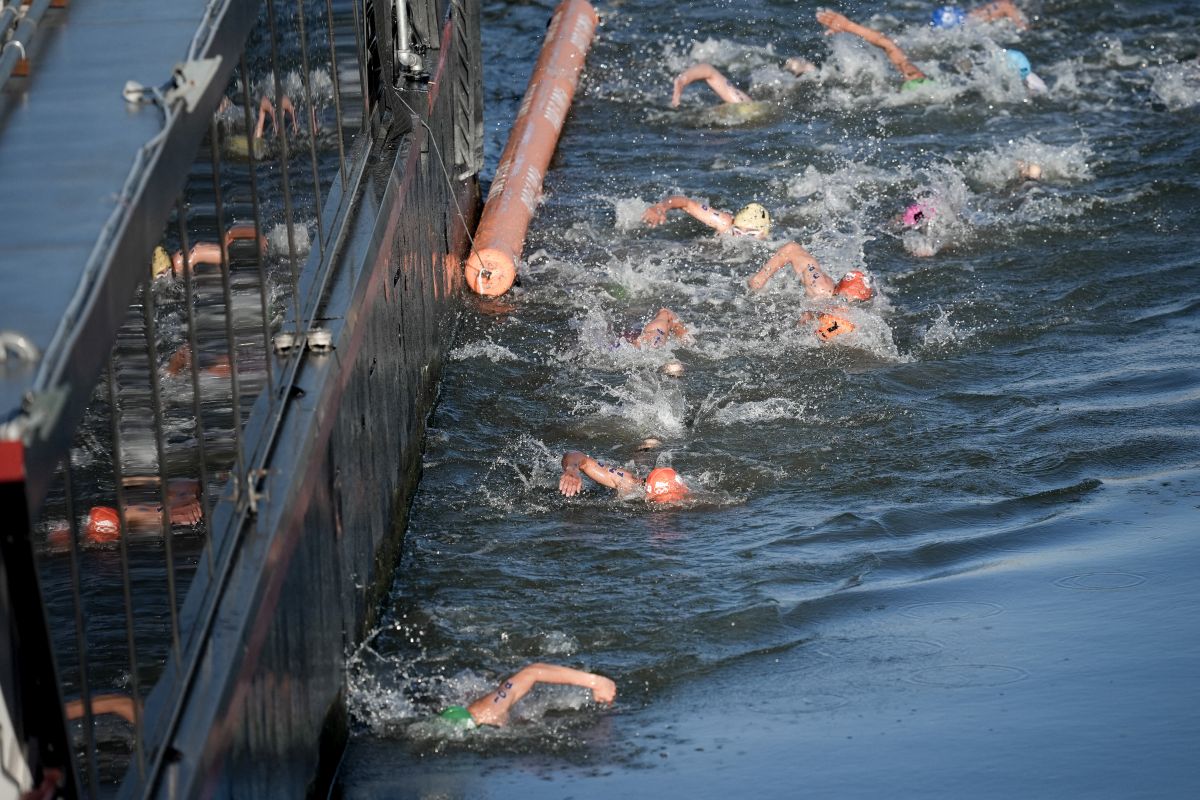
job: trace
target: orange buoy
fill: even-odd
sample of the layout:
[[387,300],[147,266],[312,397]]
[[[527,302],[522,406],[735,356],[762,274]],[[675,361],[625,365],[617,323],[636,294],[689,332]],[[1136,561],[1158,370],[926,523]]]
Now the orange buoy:
[[541,53],[532,73],[524,98],[498,166],[474,240],[474,248],[464,268],[467,285],[478,294],[494,296],[507,292],[514,282],[529,223],[536,209],[541,193],[543,178],[556,146],[582,70],[599,19],[593,7],[585,0],[564,0],[554,12]]

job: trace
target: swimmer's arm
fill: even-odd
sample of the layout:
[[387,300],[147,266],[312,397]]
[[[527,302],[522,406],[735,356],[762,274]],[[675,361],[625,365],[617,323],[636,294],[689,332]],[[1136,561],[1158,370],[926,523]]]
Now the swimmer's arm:
[[674,79],[671,107],[678,107],[680,103],[682,92],[689,84],[703,79],[717,95],[726,103],[741,103],[750,101],[749,96],[735,87],[726,77],[710,64],[701,63],[690,67]]
[[627,471],[612,467],[606,467],[580,451],[567,451],[562,460],[563,473],[560,479],[559,488],[562,494],[569,497],[578,494],[582,488],[581,473],[596,482],[606,487],[624,491],[636,486],[637,482]]
[[273,129],[277,126],[274,106],[267,96],[263,95],[260,100],[259,109],[254,135],[256,139],[262,139],[264,134],[266,117],[270,117]]
[[281,113],[285,121],[285,126],[289,116],[291,121],[291,126],[293,134],[299,134],[299,126],[294,105],[288,96],[284,95],[281,99],[280,103],[281,107]]
[[476,700],[468,706],[468,711],[478,724],[501,726],[507,722],[510,709],[519,700],[530,692],[537,683],[546,683],[578,686],[590,689],[594,700],[599,703],[610,704],[615,700],[616,687],[614,682],[603,676],[557,665],[538,663],[525,667],[503,682],[495,691]]
[[927,77],[922,71],[910,62],[902,49],[892,40],[884,34],[856,23],[836,12],[826,9],[820,9],[816,15],[818,22],[827,28],[826,35],[843,32],[858,36],[868,43],[882,50],[891,63],[899,70],[905,81]]
[[1010,19],[1018,29],[1024,30],[1028,28],[1028,21],[1019,9],[1009,0],[995,0],[995,2],[990,2],[971,10],[968,15],[974,19],[982,21],[994,21],[1004,19]]
[[[92,714],[97,716],[105,714],[115,714],[134,724],[136,711],[134,702],[129,696],[118,694],[104,694],[91,697]],[[68,701],[64,706],[64,710],[67,720],[81,719],[84,715],[84,704],[82,699]]]
[[259,233],[254,225],[249,223],[240,223],[229,227],[226,232],[225,238],[225,242],[227,249],[233,241],[246,240],[257,240],[260,252],[265,254],[267,250],[267,240],[265,236]]
[[647,345],[654,346],[662,344],[673,335],[682,339],[688,335],[687,329],[670,309],[662,308],[657,313],[653,319],[645,325],[640,335],[634,342],[635,346],[642,347]]
[[717,209],[710,208],[706,203],[702,203],[687,197],[675,195],[667,198],[649,207],[643,214],[643,221],[652,227],[656,226],[666,221],[668,211],[675,209],[682,210],[696,219],[720,232],[725,232],[733,226],[733,215]]
[[[222,259],[223,250],[221,246],[215,243],[207,242],[197,242],[188,253],[187,266],[193,269],[202,265],[220,266]],[[176,251],[172,258],[173,270],[176,275],[182,275],[185,267],[182,251]]]
[[756,275],[750,278],[748,282],[751,289],[757,291],[762,289],[774,274],[784,266],[790,264],[803,285],[807,294],[812,297],[827,297],[833,294],[834,285],[831,279],[824,273],[816,259],[806,249],[794,242],[788,242],[780,248]]

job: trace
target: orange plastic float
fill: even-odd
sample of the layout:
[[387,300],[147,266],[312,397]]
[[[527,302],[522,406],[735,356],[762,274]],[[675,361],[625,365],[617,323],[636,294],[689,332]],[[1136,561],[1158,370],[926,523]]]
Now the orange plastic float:
[[554,151],[599,19],[593,7],[585,0],[565,0],[556,9],[547,31],[547,36],[495,175],[474,241],[474,248],[464,268],[467,285],[479,295],[497,296],[507,292],[515,280],[527,230],[540,198],[543,178]]

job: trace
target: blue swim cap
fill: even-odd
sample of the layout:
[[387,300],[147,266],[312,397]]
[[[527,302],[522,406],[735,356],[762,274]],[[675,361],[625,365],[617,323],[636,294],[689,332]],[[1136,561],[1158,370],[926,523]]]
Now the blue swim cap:
[[945,29],[955,27],[962,24],[965,20],[965,12],[959,7],[951,5],[944,5],[934,10],[931,15],[930,22],[932,27]]
[[1005,52],[1009,61],[1018,71],[1022,79],[1027,78],[1031,72],[1031,64],[1028,58],[1021,51],[1013,49],[1007,49]]

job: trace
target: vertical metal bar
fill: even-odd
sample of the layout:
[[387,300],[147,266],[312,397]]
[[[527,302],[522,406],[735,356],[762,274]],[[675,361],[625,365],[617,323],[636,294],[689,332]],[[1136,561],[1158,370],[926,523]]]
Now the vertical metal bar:
[[271,351],[271,339],[269,327],[270,315],[267,273],[265,261],[266,251],[261,245],[264,235],[261,216],[261,209],[257,178],[257,160],[253,157],[254,133],[252,126],[251,97],[248,73],[244,50],[240,58],[240,69],[243,92],[243,103],[248,151],[250,155],[248,162],[248,169],[255,230],[259,238],[259,245],[256,249],[256,261],[258,269],[265,369],[268,401],[273,403],[273,369],[269,355]]
[[69,544],[70,572],[75,614],[76,647],[78,651],[81,695],[84,715],[83,721],[85,744],[86,771],[89,797],[96,797],[99,781],[96,760],[95,722],[91,699],[88,655],[86,618],[81,591],[81,574],[79,566],[79,556],[80,542],[78,516],[74,500],[71,461],[69,452],[63,463],[65,500],[69,529]]
[[342,120],[342,112],[339,68],[336,50],[336,36],[332,4],[332,0],[326,0],[327,20],[330,56],[330,65],[333,87],[333,97],[335,105],[335,114],[339,160],[339,174],[344,189],[346,181],[346,173],[344,135]]
[[210,534],[206,551],[210,571],[214,565],[213,543],[211,537],[211,506],[209,501],[206,444],[206,440],[203,422],[203,410],[199,376],[199,346],[196,328],[193,278],[186,222],[186,210],[181,198],[176,199],[176,209],[182,260],[189,352],[189,366],[192,388],[194,427],[197,444],[197,469],[201,507],[205,529]]
[[363,27],[365,23],[365,14],[360,19],[359,10],[359,0],[352,0],[351,5],[353,14],[356,48],[356,55],[359,73],[359,86],[362,103],[362,114],[359,130],[360,134],[366,130],[370,118],[369,94],[367,83],[367,59],[364,42],[366,41],[365,31]]
[[311,81],[307,41],[304,4],[302,0],[296,0],[299,24],[302,68],[302,85],[304,90],[309,134],[309,147],[313,181],[314,203],[314,213],[316,222],[319,247],[323,259],[326,247],[325,236],[321,215],[321,202],[323,194],[320,182],[318,161],[316,148],[317,138],[316,111],[311,90]]
[[229,250],[225,235],[221,186],[221,161],[219,151],[217,121],[214,115],[210,120],[210,147],[216,222],[221,256],[220,264],[223,298],[225,306],[225,327],[230,368],[231,398],[231,412],[235,445],[235,470],[234,474],[235,498],[240,500],[242,484],[246,474],[243,450],[240,387],[237,353],[237,342],[233,319],[233,304],[229,263]]
[[[295,333],[299,336],[304,327],[300,316],[299,283],[293,212],[289,175],[287,137],[281,126],[277,124],[276,128],[280,157],[281,183],[284,201],[285,221],[288,245]],[[276,108],[281,108],[282,90],[278,69],[278,59],[277,28],[273,0],[267,0],[272,73]]]
[[155,446],[158,464],[161,511],[160,517],[163,536],[163,549],[166,566],[166,579],[171,630],[171,646],[175,664],[179,665],[180,651],[180,640],[171,518],[167,480],[166,458],[156,336],[155,299],[152,282],[154,277],[152,273],[143,287],[143,299],[144,335],[149,379],[150,397],[153,409]]
[[143,746],[143,736],[137,654],[133,608],[133,596],[129,566],[128,543],[128,527],[126,523],[124,490],[121,463],[121,449],[120,418],[115,379],[116,366],[115,361],[110,353],[107,374],[107,384],[112,432],[112,453],[116,503],[120,532],[118,540],[121,565],[130,671],[130,686],[134,717],[136,763],[140,780],[145,778],[145,756]]

